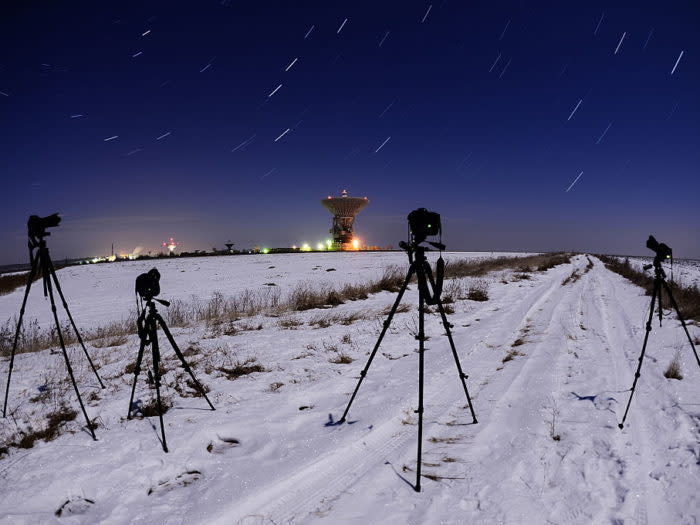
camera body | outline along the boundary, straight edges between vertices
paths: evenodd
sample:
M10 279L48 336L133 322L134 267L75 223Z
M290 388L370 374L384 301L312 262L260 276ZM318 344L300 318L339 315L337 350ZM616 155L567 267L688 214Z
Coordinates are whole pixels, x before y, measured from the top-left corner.
M136 278L135 285L135 291L144 300L148 301L160 294L160 287L159 282L160 278L160 274L155 267L146 273L141 274Z
M672 258L672 249L667 245L663 243L659 243L651 234L647 240L646 247L655 252L660 259L667 259Z
M409 228L415 244L423 242L429 236L434 236L441 233L441 219L439 213L429 211L424 208L419 208L409 213L408 218Z
M31 215L27 221L28 235L31 237L42 237L50 234L45 229L58 226L61 220L61 218L57 212L53 214L45 217L40 217L36 215Z

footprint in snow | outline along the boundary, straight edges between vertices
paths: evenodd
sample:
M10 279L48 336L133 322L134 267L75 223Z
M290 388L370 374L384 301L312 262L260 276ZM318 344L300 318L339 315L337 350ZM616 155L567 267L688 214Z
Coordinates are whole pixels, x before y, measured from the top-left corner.
M85 498L80 497L76 498L72 498L65 501L55 512L56 517L75 515L80 515L85 514L88 510L95 502L95 501Z
M239 446L241 442L237 439L232 437L225 437L217 436L217 441L210 441L206 448L209 453L216 454L221 454L225 453L228 449Z
M148 491L147 495L161 495L171 491L179 487L184 487L191 484L200 479L202 475L200 471L194 470L187 471L180 474L174 478L164 481L159 482L157 486L151 487Z

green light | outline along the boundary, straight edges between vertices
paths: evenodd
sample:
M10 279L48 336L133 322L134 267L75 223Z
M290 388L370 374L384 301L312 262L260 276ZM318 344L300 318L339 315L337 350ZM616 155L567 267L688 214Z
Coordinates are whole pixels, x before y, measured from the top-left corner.
M262 251L263 254L268 254L269 252L269 248L263 248Z

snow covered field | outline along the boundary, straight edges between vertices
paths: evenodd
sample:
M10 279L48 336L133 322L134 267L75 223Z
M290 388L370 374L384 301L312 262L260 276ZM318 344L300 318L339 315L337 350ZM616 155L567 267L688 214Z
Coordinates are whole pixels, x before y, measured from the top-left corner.
M689 259L678 259L674 261L673 267L668 263L664 262L663 266L667 276L667 281L673 280L683 286L692 287L700 287L700 261ZM640 257L634 256L632 257L618 257L619 260L629 259L630 263L636 268L641 271L645 265L653 264L653 257ZM653 277L653 269L649 271L649 275Z
M216 291L228 296L247 290L258 291L269 289L267 283L275 283L283 294L299 283L309 281L317 285L361 282L380 277L388 265L408 266L404 252L335 252L331 253L281 254L141 260L111 264L71 266L58 271L57 275L77 326L84 329L126 318L135 310L134 283L137 276L155 267L161 274L161 299L190 301L193 296L207 302ZM33 284L26 310L27 321L37 319L42 327L49 327L53 322L49 301L45 299L39 282ZM12 293L0 297L0 321L17 317L25 289L17 289ZM448 253L444 254L445 260L494 257L493 253L473 252ZM499 253L495 256L526 255L519 253ZM437 255L429 252L429 259L435 259Z
M642 343L649 297L596 260L582 255L545 272L500 272L487 276L488 301L456 300L449 318L479 422L473 425L446 337L436 314L427 315L423 492L414 493L417 383L417 292L413 285L403 300L411 309L397 315L351 409L347 425L329 425L340 417L382 326L383 313L396 297L387 291L333 308L241 319L229 336L213 325L172 330L217 410L192 394L164 337L160 348L167 368L163 392L173 407L164 416L170 453L160 450L157 418L125 420L132 376L124 371L135 359L139 339L132 335L122 346L89 349L108 388L100 390L79 349L69 350L90 417L98 419L97 441L90 440L80 414L56 440L26 449L13 448L0 461L0 523L161 524L410 523L694 524L700 521L700 372L679 323L668 318L661 329L655 322L641 376L624 431L618 430ZM274 282L284 288L298 281L361 282L380 275L385 265L406 263L402 253L375 253L197 259L76 267L58 273L80 329L126 316L133 304L133 278L154 265L161 271L162 298L186 298L194 291L203 299L220 289L225 295ZM55 410L60 399L77 409L73 391L61 381L66 374L61 355L45 351L16 357L9 409L14 416L0 421L2 441L28 418L36 422ZM0 298L0 316L15 316L21 297L16 293ZM684 380L666 379L662 373L677 354ZM225 371L244 364L261 366L265 370L231 378ZM29 311L32 315L48 309L37 285ZM154 396L142 374L136 396L145 403ZM45 401L28 401L52 384ZM8 362L2 358L0 368L3 388ZM693 323L690 334L700 338L700 328ZM576 269L580 278L563 283Z

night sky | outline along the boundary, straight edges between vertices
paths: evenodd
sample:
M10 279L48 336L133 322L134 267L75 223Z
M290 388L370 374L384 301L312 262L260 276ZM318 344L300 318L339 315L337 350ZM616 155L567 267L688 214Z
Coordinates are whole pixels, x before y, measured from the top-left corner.
M0 157L2 161L1 264L26 261L26 216L60 212L64 220L49 240L54 258L107 255L113 241L118 252L158 250L161 242L173 235L185 250L221 248L229 238L239 247L311 244L329 237L330 216L318 201L347 187L351 196L367 196L371 202L356 220L356 232L367 244L396 246L405 236L405 217L413 208L426 207L443 215L443 241L453 250L572 250L649 255L644 243L650 233L673 247L676 257L700 257L699 167L700 163L700 3L632 2L633 7L575 2L331 2L148 1L138 2L39 2L3 1L0 8Z

